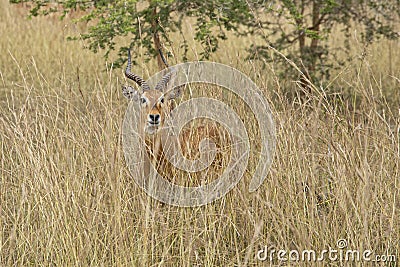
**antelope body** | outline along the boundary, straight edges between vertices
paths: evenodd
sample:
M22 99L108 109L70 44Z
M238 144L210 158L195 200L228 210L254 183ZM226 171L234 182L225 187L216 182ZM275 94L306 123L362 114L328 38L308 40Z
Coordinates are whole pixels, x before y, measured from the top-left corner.
M125 76L139 85L140 89L136 90L131 86L123 86L123 95L128 99L139 102L141 107L140 122L140 128L142 131L143 137L153 165L159 170L165 172L167 164L161 140L165 131L162 131L166 117L170 116L172 106L171 101L181 96L182 92L181 87L173 88L169 88L169 83L175 72L171 71L164 75L153 89L139 76L131 72L131 56L128 50L128 64L125 72ZM206 137L214 140L217 145L221 143L223 137L225 140L225 135L220 132L215 125L203 125L198 127L196 132L194 133L188 129L180 133L179 137L182 151L185 156L195 157L199 156L198 150L200 141ZM198 153L191 153L195 151Z

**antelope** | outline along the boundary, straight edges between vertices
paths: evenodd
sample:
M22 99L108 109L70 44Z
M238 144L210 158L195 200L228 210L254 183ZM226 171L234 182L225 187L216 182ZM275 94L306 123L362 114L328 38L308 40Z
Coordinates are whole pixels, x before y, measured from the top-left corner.
M143 137L153 165L162 170L166 169L166 162L161 140L162 130L166 117L170 116L172 108L172 101L176 99L182 95L182 87L168 88L168 84L175 73L173 70L164 75L152 90L143 78L131 72L131 55L128 49L128 63L125 71L125 75L128 79L134 81L139 87L139 91L128 85L122 87L122 93L127 99L139 102L141 108L140 123L140 128L142 131ZM179 137L181 145L186 144L181 150L186 157L193 148L197 148L201 140L205 137L213 139L218 146L226 136L214 125L203 125L197 128L196 134L194 134L188 129L181 132Z

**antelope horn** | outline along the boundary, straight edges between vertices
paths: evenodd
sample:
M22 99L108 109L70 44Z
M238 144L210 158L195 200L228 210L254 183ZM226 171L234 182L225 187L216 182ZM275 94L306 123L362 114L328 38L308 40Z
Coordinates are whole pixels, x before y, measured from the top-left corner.
M131 72L131 58L130 49L128 49L128 64L125 71L125 75L127 78L132 80L138 84L143 90L143 91L150 90L150 88L146 81L144 80L139 76Z
M174 69L163 76L161 80L159 81L155 87L155 90L164 91L166 89L167 85L170 80L172 76L173 75L174 75L176 71Z

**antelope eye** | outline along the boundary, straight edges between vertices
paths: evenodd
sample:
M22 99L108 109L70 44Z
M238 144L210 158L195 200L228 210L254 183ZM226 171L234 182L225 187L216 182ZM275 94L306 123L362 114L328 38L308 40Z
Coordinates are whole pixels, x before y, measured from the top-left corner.
M141 98L140 100L142 104L146 103L146 99L145 98Z
M164 104L162 103L164 103L164 98L162 98L161 100L160 98L160 103Z

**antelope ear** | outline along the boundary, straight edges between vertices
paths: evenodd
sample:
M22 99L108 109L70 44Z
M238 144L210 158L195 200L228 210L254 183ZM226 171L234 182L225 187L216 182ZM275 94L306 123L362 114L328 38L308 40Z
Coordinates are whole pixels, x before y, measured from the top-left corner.
M178 86L174 88L167 91L167 93L165 95L166 99L170 100L180 97L182 93L184 86Z
M122 88L122 92L124 96L130 100L138 101L139 99L139 94L137 90L136 90L131 86L123 86Z

